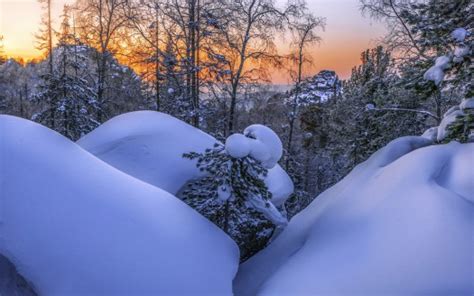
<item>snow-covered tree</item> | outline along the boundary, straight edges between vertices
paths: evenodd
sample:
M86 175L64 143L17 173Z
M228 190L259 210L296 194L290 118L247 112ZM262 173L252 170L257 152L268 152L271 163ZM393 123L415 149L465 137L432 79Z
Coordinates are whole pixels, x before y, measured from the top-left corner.
M45 106L42 110L33 116L33 120L40 122L47 126L58 131L71 139L76 140L93 129L98 126L99 122L95 120L95 115L99 107L97 103L97 95L88 78L87 68L86 64L87 58L83 53L83 46L77 44L77 40L70 30L68 10L65 7L58 44L54 51L55 57L55 66L52 73L47 73L42 76L42 80L38 87L38 92L35 97L35 101ZM54 121L50 120L54 117Z
M474 89L472 83L472 73L471 69L474 40L471 36L473 32L462 28L458 28L451 32L451 38L455 44L453 51L437 58L434 65L425 72L424 79L434 84L437 88L441 89L447 85L451 87L457 87L459 92L464 96L463 101L457 106L451 107L444 115L442 120L437 128L433 128L425 132L424 136L428 137L434 141L445 143L454 140L464 143L474 141Z
M6 54L5 53L3 39L4 38L1 34L0 36L0 65L4 64L6 62L7 58Z
M233 238L240 247L242 260L246 259L264 247L273 233L275 226L282 226L286 225L287 220L271 202L272 196L263 180L267 177L268 169L274 166L281 156L281 142L273 131L266 127L259 125L249 126L243 134L233 134L226 141L225 146L219 143L202 153L191 152L183 156L196 161L197 167L204 173L204 177L189 183L182 194L183 200L221 228ZM264 141L259 140L263 134Z

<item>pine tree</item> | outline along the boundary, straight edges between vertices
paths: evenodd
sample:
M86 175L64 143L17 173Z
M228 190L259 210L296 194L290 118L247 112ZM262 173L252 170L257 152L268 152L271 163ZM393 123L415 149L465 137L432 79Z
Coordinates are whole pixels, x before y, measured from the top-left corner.
M47 107L33 116L33 120L40 122L54 129L73 140L76 140L93 129L99 124L94 118L98 108L96 92L87 78L86 65L87 58L77 50L82 47L80 44L76 44L77 40L70 30L69 18L67 6L65 7L58 45L55 50L56 57L55 61L56 63L52 73L44 74L41 78L42 80L38 87L38 92L35 97L35 101L43 104ZM49 126L50 118L55 118L55 126Z
M200 171L204 172L205 176L188 184L182 195L184 201L222 229L234 239L241 249L241 260L245 260L263 248L268 242L275 228L273 224L265 215L267 211L277 211L270 202L272 195L263 181L268 172L258 161L249 156L242 158L233 158L227 154L222 144L217 144L211 149L206 149L204 153L189 153L182 155L186 158L197 161L197 166Z
M0 37L0 66L6 62L7 61L7 57L5 53L3 40L4 38L1 34Z

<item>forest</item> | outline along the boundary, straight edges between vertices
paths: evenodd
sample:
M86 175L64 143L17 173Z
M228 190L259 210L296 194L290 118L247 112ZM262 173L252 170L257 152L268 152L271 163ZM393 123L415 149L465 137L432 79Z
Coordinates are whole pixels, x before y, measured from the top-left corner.
M36 45L43 55L33 60L12 59L4 50L0 31L0 113L36 122L58 133L112 166L179 198L227 233L237 245L241 266L231 291L239 295L251 295L262 292L268 295L289 295L298 290L298 284L284 286L267 274L251 280L255 270L273 269L262 263L279 261L268 257L289 236L292 218L306 217L335 190L346 184L356 196L368 188L360 172L365 164L370 169L408 147L396 139L418 136L434 146L457 142L471 149L463 154L472 168L472 146L474 141L473 56L474 4L469 0L359 0L360 13L386 29L386 34L374 46L361 52L359 64L353 65L350 77L343 79L332 69L308 73L319 60L312 53L322 40L321 34L328 25L325 17L310 9L304 0L290 0L286 3L272 0L78 0L64 7L61 16L52 15L53 0L39 0L42 8L41 22L35 35ZM472 218L472 172L463 168L457 171L460 182L440 181L441 186L465 185L456 193L466 199ZM193 164L186 174L176 173L167 158L172 149L178 150L181 158L173 158L179 168ZM71 295L39 281L41 289L24 293ZM8 128L10 117L5 117L5 126L0 125L0 133L7 151L9 135L21 134ZM152 155L164 167L154 170L152 165L134 154L139 152ZM130 146L134 139L154 133L164 135L152 144L141 140ZM291 85L279 85L272 80L272 73L283 73ZM78 164L78 172L71 174L79 183L87 172ZM407 144L412 150L429 145L413 139ZM410 172L391 167L393 180ZM356 291L385 291L347 284ZM120 180L119 176L101 167L112 179L107 184ZM205 132L210 138L199 137L188 125ZM4 166L0 160L0 169L12 166L4 152ZM283 52L277 43L284 39L289 49ZM381 173L379 188L389 183ZM210 294L222 295L230 291L217 289ZM55 148L39 145L37 153ZM440 290L426 290L449 292L450 282ZM458 285L459 291L468 291L465 285ZM126 129L134 130L132 134L122 134ZM129 160L118 159L129 154Z

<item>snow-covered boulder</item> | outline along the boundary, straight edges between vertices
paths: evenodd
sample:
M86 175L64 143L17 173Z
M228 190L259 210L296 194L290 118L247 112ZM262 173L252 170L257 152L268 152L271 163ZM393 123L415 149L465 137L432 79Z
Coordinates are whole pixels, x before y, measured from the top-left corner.
M130 175L175 194L190 180L201 177L202 173L196 167L196 163L182 157L183 153L196 152L202 153L207 148L212 148L216 141L213 137L186 123L166 114L152 111L141 111L124 114L113 118L76 142L82 147L104 161ZM262 151L269 154L268 162L273 164L265 181L273 197L272 202L276 205L282 204L293 192L293 183L285 171L272 160L279 154L278 149L273 146L271 155L267 146L262 146ZM253 140L251 144L246 136L229 136L229 144L235 149L230 152L242 157L249 154L251 147L244 146L252 144L252 149L262 143L259 139ZM266 134L265 141L270 137Z
M0 115L0 253L9 259L20 273L40 295L181 295L185 294L220 295L232 294L231 283L237 268L239 257L237 246L225 233L185 204L167 192L130 176L105 163L66 138L38 124L15 117Z
M370 159L356 167L348 176L315 199L310 206L293 218L282 234L270 245L242 265L234 282L234 292L238 295L437 295L474 295L472 260L474 253L473 231L474 223L474 144L460 144L456 142L426 147L432 141L419 137L405 137L394 141L373 155Z

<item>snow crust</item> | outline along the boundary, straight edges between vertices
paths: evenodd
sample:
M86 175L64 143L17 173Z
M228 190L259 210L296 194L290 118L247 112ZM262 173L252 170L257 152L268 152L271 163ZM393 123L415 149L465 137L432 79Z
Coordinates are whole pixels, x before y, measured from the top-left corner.
M201 177L203 173L196 168L195 162L182 157L183 153L196 152L203 152L207 148L212 148L217 141L211 136L167 114L151 111L139 111L121 115L111 119L78 141L79 145L99 158L124 172L148 183L168 191L172 194L176 194L188 181ZM251 130L260 139L251 139L242 135L238 136L234 135L230 136L226 145L227 149L232 145L234 155L244 155L247 149L244 142L248 142L250 148L255 149L259 144L265 155L271 155L263 159L274 165L269 171L265 181L272 195L272 203L278 206L284 202L293 192L293 183L287 173L273 161L279 154L278 147L268 145L280 139L268 128L261 126Z
M237 268L239 257L237 246L225 233L185 204L167 192L132 177L105 163L62 136L38 124L14 117L1 115L0 123L0 253L7 257L16 267L19 273L29 281L40 295L178 295L182 294L227 295L232 293L231 283Z
M271 245L241 265L234 283L234 292L238 295L434 295L474 295L474 287L472 263L474 244L472 238L474 226L474 169L474 144L453 143L426 147L432 141L421 137L405 137L393 141L357 167L340 182L323 193L307 208L292 219L287 227Z

